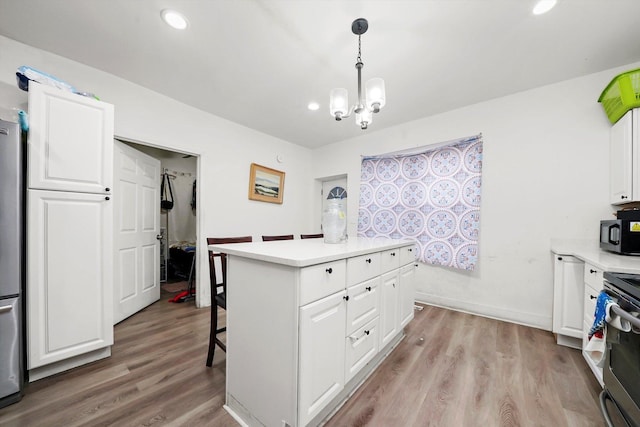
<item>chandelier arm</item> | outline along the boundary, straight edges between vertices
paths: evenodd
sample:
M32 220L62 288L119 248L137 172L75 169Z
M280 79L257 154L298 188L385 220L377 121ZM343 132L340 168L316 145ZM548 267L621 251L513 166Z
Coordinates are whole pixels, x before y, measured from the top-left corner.
M353 107L350 107L349 112L345 115L343 115L342 114L341 119L348 118L352 115L355 109L355 106L351 106Z

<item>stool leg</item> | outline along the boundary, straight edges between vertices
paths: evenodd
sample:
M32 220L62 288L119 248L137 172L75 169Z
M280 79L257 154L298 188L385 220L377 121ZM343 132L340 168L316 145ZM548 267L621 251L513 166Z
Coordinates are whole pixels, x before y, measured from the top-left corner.
M211 367L214 356L216 342L217 320L217 304L214 302L211 306L211 319L210 323L211 327L210 329L209 346L207 359L206 364L207 367Z

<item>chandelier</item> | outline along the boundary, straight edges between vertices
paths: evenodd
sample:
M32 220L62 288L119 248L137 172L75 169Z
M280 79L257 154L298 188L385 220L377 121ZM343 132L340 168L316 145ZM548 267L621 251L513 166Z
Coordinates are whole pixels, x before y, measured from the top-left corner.
M365 85L365 94L363 99L361 79L362 69L364 65L361 59L361 35L367 31L368 27L368 21L363 18L358 18L352 22L352 32L358 36L358 53L355 66L357 70L357 77L358 99L357 103L349 108L348 97L348 91L344 88L335 88L330 91L330 113L338 121L351 116L355 112L356 124L360 126L364 131L372 121L373 113L378 113L385 104L385 87L383 78L373 78L367 81Z

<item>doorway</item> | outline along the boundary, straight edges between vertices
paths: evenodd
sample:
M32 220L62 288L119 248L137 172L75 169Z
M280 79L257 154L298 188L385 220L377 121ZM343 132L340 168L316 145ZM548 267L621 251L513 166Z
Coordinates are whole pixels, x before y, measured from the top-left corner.
M162 299L168 296L177 302L194 301L196 289L197 237L197 206L196 201L198 166L198 155L170 150L118 138L120 142L143 157L147 156L158 162L156 174L157 182L155 190L157 195L153 214L158 216L153 237L156 241L156 248L154 252L154 277L158 292L154 301L149 301L147 305L158 300L162 290ZM173 201L173 207L169 209L161 209L159 202L163 175L165 179L165 189L167 193L170 184L172 196L166 197ZM125 316L114 317L117 323L145 307L141 307ZM118 292L114 289L114 309L118 304ZM135 215L144 215L141 209ZM116 279L115 288L118 284Z

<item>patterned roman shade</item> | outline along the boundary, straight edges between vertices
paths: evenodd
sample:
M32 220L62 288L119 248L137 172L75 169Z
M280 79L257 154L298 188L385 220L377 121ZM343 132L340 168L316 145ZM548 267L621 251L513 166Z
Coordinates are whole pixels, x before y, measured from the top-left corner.
M419 260L426 263L473 271L478 259L478 247L480 216L481 178L483 142L481 135L464 138L439 144L378 156L362 156L358 227L358 236L370 237L411 238L416 240L420 249Z

